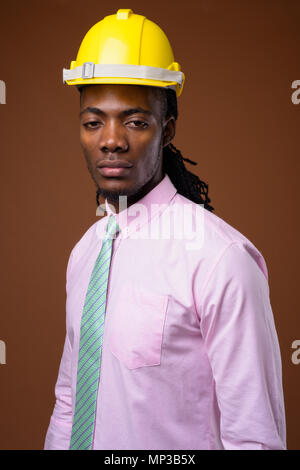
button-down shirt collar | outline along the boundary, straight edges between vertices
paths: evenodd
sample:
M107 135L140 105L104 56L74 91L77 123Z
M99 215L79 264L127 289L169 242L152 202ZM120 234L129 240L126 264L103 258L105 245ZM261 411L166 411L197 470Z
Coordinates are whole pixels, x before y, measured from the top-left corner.
M122 233L122 237L127 237L131 233L139 229L144 224L149 222L152 217L159 211L163 210L170 202L175 195L177 191L176 187L173 184L167 174L165 174L162 180L149 192L135 203L127 207L126 204L126 197L124 197L124 209L122 209L122 198L120 197L120 212L116 214L114 208L109 203L107 199L105 199L105 206L108 217L114 215L120 228Z

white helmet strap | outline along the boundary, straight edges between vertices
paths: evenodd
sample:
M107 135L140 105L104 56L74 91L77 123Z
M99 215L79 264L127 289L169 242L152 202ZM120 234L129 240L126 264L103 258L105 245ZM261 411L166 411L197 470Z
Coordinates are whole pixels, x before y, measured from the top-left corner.
M85 62L84 64L73 69L63 69L63 84L68 80L83 78L83 79L109 77L114 78L135 78L157 80L161 81L174 82L178 83L180 88L181 88L183 80L183 73L180 71L173 71L162 68L139 65L115 64L95 64L91 62Z

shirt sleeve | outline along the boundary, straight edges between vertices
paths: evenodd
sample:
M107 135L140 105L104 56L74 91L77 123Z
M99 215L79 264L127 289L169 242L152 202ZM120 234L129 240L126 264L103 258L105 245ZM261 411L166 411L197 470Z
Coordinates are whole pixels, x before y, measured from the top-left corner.
M214 378L217 401L220 411L220 437L225 450L282 450L286 449L286 434L284 400L282 381L282 368L280 350L269 294L268 276L265 261L257 249L254 257L252 247L240 242L233 242L223 250L202 289L200 315L200 326Z
M68 450L71 436L72 426L72 406L71 383L71 358L72 350L70 341L67 330L65 338L64 347L59 369L57 381L55 387L55 397L56 399L53 411L45 438L44 450ZM66 281L66 290L68 290L68 282L70 274L72 259L72 252L68 262Z

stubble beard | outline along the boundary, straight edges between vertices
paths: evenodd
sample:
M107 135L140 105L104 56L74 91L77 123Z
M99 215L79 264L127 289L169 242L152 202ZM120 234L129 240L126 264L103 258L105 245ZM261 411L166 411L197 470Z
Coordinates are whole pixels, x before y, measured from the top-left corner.
M137 184L131 189L124 189L113 191L106 190L101 187L98 182L89 164L87 164L88 170L95 184L98 194L102 196L103 198L108 200L108 202L121 204L119 199L121 195L126 197L126 202L127 204L127 199L133 196L137 196L139 192L142 192L143 187L151 180L156 173L161 161L162 157L162 148L161 146L158 155L160 157L156 159L156 164L152 167L152 171L149 171L146 175L144 179L141 183ZM121 203L124 204L124 199Z

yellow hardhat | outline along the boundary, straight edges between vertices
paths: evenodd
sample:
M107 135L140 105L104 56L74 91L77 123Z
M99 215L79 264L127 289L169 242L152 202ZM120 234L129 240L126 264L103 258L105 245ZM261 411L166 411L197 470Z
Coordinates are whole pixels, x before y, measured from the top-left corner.
M116 14L107 16L92 27L85 36L80 46L76 60L71 62L70 69L63 69L63 82L69 85L105 84L130 84L163 87L170 87L176 90L177 97L181 94L185 78L184 74L180 70L180 65L174 59L172 48L166 35L159 26L142 15L134 14L131 9L119 9Z

